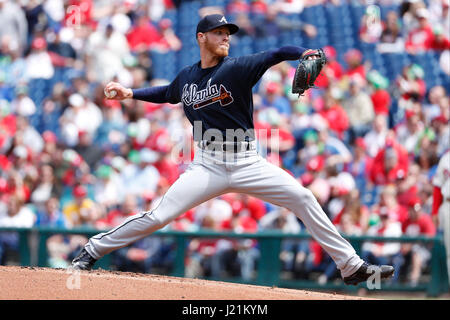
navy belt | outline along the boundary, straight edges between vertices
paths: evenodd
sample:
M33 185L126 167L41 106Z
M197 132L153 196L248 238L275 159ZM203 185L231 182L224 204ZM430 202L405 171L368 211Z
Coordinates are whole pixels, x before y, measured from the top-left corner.
M257 149L256 148L256 141L227 142L219 142L203 140L198 142L198 147L205 150L217 151L228 152L235 152L233 153L253 150Z

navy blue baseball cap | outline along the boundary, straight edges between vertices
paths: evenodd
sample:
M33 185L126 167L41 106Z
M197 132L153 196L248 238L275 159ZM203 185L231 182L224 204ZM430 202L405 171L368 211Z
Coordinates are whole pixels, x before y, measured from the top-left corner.
M204 17L200 20L197 26L196 33L200 33L198 32L204 33L210 31L219 27L225 26L229 28L230 34L232 34L236 33L239 29L240 28L236 25L228 22L224 16L220 14L212 14Z

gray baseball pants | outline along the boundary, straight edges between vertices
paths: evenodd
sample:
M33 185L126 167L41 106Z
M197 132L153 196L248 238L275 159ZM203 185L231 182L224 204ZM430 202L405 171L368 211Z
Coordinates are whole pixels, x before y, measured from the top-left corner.
M210 199L230 192L247 194L279 206L285 207L297 215L302 221L311 235L334 260L343 277L351 275L362 265L363 261L356 253L353 247L340 234L324 212L316 199L310 191L302 186L297 180L284 170L268 162L257 153L256 147L252 145L251 150L237 152L213 151L197 148L193 161L179 178L168 190L156 208L147 212L142 212L131 217L111 231L93 236L85 246L89 254L97 259L115 250L126 246L160 229L188 210Z

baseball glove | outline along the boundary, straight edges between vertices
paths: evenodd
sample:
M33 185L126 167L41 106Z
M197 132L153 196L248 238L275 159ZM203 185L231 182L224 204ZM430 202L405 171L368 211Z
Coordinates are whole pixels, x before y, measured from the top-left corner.
M314 88L314 83L321 71L326 62L326 57L324 51L321 49L311 50L313 49L307 49L302 55L293 80L292 89L292 93L301 95L305 94L303 93L310 88Z

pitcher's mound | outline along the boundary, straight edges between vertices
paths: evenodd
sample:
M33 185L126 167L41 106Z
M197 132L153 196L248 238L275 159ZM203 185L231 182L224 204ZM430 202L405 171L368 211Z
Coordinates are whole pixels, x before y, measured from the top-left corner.
M59 269L7 266L0 266L0 280L1 286L0 299L17 300L25 299L30 300L42 299L99 300L107 299L112 300L321 300L325 299L330 300L364 299L357 297L298 290L239 284L223 282L144 274L105 271L101 270L85 271L81 272Z

